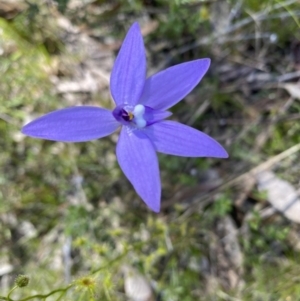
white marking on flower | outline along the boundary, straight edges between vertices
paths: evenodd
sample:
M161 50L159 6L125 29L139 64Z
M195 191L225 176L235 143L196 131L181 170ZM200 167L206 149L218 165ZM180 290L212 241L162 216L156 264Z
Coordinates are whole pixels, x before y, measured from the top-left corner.
M135 106L133 112L135 124L136 124L137 128L143 128L145 127L147 123L143 116L145 112L145 107L143 105L139 104Z
M136 117L142 117L145 111L145 107L143 105L139 104L135 106L133 112L133 113L135 116Z
M146 126L147 122L142 118L140 119L135 119L135 123L138 129L139 128L144 128Z

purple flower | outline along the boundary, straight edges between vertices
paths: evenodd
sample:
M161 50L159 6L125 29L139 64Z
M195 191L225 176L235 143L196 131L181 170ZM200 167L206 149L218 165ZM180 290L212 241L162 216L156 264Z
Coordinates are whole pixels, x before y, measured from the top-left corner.
M121 168L143 201L155 212L160 212L161 186L158 162L156 152L180 156L197 157L210 157L227 158L228 154L220 144L204 133L177 122L164 120L172 114L167 110L182 99L197 85L209 68L210 59L201 59L173 66L146 79L146 59L142 36L138 24L134 23L129 30L116 59L110 79L110 90L116 106L113 111L98 107L88 106L71 107L51 112L31 122L23 127L22 132L27 135L37 138L66 142L81 142L101 138L111 134L117 130L120 125L122 127L116 150L117 158Z

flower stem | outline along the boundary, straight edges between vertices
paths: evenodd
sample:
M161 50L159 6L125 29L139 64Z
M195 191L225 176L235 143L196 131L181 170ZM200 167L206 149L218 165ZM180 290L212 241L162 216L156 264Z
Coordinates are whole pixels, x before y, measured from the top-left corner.
M45 299L50 296L54 294L59 292L63 292L63 293L70 289L73 285L74 284L70 284L70 285L64 288L57 289L52 291L49 293L44 295L40 294L35 295L24 298L19 300L20 301L25 301L36 298ZM13 301L9 299L8 299L8 301Z
M17 285L13 287L9 292L6 299L9 301L13 301L12 300L10 297L10 296L15 289L19 287Z

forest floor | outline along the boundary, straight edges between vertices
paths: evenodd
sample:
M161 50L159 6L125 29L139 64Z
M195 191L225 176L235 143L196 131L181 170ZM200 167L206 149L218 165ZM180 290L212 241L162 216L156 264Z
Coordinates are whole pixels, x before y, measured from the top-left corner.
M0 300L94 300L179 301L208 300L291 301L300 300L300 177L300 8L298 0L237 0L233 1L161 0L124 0L120 1L88 0L0 0L0 287ZM205 132L221 143L229 153L229 159L187 158L159 155L162 186L162 210L158 215L148 210L119 168L115 154L115 145L118 134L96 141L74 144L46 141L27 137L20 133L21 127L34 118L56 109L77 105L92 105L113 108L109 90L109 80L114 61L128 28L135 21L139 22L144 37L148 66L148 75L182 62L208 57L212 60L211 67L199 85L182 101L173 108L171 118ZM28 286L16 289L8 296L18 274L27 275L30 279Z

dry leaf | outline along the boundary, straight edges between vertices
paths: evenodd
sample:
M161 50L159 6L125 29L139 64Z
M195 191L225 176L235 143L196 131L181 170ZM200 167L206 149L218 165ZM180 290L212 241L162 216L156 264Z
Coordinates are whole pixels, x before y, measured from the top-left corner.
M126 266L121 267L124 274L124 285L125 293L128 298L133 301L153 301L155 300L151 286L147 279L132 267L126 265Z
M296 190L290 183L277 177L273 172L267 171L257 174L258 188L261 191L266 191L268 200L273 207L284 215L288 219L295 222L300 223L300 199Z
M280 84L280 87L284 88L291 96L292 97L300 100L300 84L296 83L286 83L284 84Z

